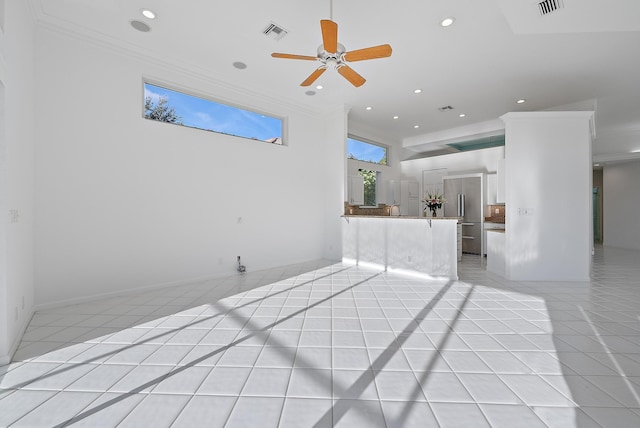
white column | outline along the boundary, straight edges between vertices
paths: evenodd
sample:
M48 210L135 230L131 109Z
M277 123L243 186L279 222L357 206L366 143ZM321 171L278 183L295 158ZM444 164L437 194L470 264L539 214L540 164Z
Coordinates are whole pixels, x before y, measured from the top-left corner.
M592 175L592 124L593 112L521 112L502 115L506 128L505 158L506 162L506 277L513 280L544 280L588 281L589 277L593 240L591 199Z

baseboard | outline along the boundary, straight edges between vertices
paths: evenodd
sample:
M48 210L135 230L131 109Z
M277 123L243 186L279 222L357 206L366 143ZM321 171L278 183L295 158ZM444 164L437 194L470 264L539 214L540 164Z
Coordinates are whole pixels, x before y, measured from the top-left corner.
M169 282L137 287L124 290L115 291L90 295L69 299L58 300L54 302L38 304L35 307L35 311L40 311L54 309L65 306L84 303L104 298L129 296L137 293L191 284L195 282L199 282L223 278L231 276L232 275L226 274L214 275L203 277Z
M5 365L10 363L20 344L27 328L36 310L31 310L28 315L28 317L25 317L23 323L18 331L18 333L14 339L12 344L8 351L8 354L4 354L0 355L0 366Z
M123 290L107 292L67 299L47 303L35 304L34 311L40 311L59 308L65 306L84 303L104 298L128 296L142 292L158 290L159 289L187 285L197 282L228 278L239 274L233 271L225 271L201 277L143 286ZM264 266L260 264L251 264L251 269L250 273L282 266L292 265L317 260L324 260L320 258L318 259L307 259L291 262L284 265Z

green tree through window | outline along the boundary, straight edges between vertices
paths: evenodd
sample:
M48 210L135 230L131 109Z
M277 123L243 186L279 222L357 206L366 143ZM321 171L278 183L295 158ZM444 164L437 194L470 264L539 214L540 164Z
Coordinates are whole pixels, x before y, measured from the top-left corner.
M364 179L364 206L377 206L376 191L377 171L359 169L359 173Z
M168 105L168 97L160 96L157 102L154 102L151 97L145 97L145 118L165 122L179 124L183 124L183 118L177 115L174 107Z

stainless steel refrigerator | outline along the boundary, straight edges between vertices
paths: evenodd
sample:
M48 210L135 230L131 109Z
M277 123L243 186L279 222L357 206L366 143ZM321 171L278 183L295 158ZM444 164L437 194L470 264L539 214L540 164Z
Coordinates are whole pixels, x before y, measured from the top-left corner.
M482 217L483 213L482 200L482 178L479 176L475 177L453 178L443 177L444 196L447 201L444 205L444 215L447 217L462 217L462 252L470 254L481 254L482 248Z

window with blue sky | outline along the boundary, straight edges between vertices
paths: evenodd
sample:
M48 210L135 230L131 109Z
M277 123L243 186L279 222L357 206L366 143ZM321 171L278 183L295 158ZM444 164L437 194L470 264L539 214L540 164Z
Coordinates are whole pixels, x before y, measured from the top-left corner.
M172 123L193 128L277 144L283 144L283 119L269 116L184 93L148 83L144 83L144 95L145 117L149 119Z
M347 158L378 164L387 165L387 148L383 146L364 141L350 137L347 140Z

